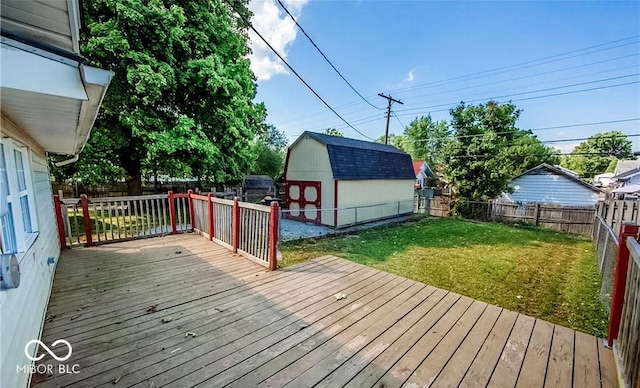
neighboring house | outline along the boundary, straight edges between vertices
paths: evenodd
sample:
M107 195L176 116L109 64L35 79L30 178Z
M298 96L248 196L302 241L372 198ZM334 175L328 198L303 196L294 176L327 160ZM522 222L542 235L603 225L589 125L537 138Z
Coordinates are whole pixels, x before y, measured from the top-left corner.
M619 160L614 171L614 176L617 176L627 172L627 171L635 169L640 168L640 160Z
M614 182L615 186L619 188L627 186L640 184L640 167L636 167L638 168L631 169L621 173L613 177Z
M431 173L431 171L428 165L425 161L413 161L413 167L416 181L415 187L421 189L427 187L427 179Z
M410 156L393 146L309 132L304 132L288 149L285 167L286 188L285 193L285 207L290 211L284 213L284 217L306 222L311 222L336 227L341 227L395 216L412 212L415 177Z
M529 170L514 178L508 185L515 190L511 193L506 193L502 195L501 199L511 202L522 203L538 203L553 204L569 206L579 206L596 205L599 199L603 198L603 192L596 187L578 178L578 175L566 169L546 164L542 164Z
M112 76L110 72L87 66L87 60L81 57L79 51L79 21L80 13L78 0L50 0L44 1L2 0L1 7L2 38L0 52L1 139L0 162L1 237L0 244L3 263L11 262L14 256L19 266L19 284L7 284L7 266L3 265L2 287L16 287L0 290L0 387L26 387L30 377L28 368L18 371L19 367L30 366L32 362L27 356L25 346L30 340L39 340L54 274L61 250L56 223L46 154L68 155L74 161L85 145ZM35 356L36 347L32 344L27 350L31 357Z
M631 200L631 199L636 200L640 197L640 184L631 184L612 190L611 192L616 199L620 199Z
M594 176L593 181L593 185L597 187L607 188L607 187L611 186L614 181L613 179L614 175L614 173L610 172L606 173L600 174Z

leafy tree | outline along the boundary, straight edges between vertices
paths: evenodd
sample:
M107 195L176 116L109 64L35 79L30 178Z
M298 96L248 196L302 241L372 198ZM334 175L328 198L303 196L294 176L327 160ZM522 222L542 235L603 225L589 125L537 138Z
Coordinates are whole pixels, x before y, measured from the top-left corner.
M268 130L257 138L254 148L255 159L251 174L263 175L267 175L276 180L281 177L284 171L285 149L287 145L287 137L273 126L269 124Z
M599 133L592 136L587 140L581 143L572 151L570 155L562 159L561 165L576 172L583 178L590 179L596 175L601 173L614 171L618 160L625 159L635 159L632 152L632 143L625 134L619 131L608 131L610 132Z
M222 182L240 179L252 164L253 140L264 129L265 106L252 102L256 92L255 78L249 67L246 24L223 0L94 0L85 4L86 32L82 37L82 51L96 66L110 70L115 73L86 150L75 168L81 177L97 171L107 179L125 176L130 194L140 194L143 171L150 171L181 177L199 177ZM235 6L245 17L249 15L245 0L233 0Z
M321 133L328 135L342 137L344 137L344 134L340 131L335 128L327 128Z
M408 153L408 147L407 140L406 136L402 135L393 134L389 134L388 140L388 144L392 145L397 148ZM384 144L385 138L384 134L375 140L376 143Z
M447 146L447 156L449 160L446 172L450 180L455 183L459 198L466 200L485 201L496 198L508 189L508 182L514 176L541 163L557 163L557 156L554 150L545 146L528 131L519 130L515 125L521 111L511 104L500 105L494 102L475 106L462 103L449 111L452 117L451 126L454 131L453 140Z
M429 114L415 119L405 128L406 146L407 152L411 155L413 160L424 160L432 168L437 171L442 170L446 163L446 158L444 152L451 139L451 135L446 121L434 121Z

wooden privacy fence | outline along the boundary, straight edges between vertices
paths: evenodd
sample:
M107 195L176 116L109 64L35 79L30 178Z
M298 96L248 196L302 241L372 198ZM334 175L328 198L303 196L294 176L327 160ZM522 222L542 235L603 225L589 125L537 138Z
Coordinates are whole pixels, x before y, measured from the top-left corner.
M196 195L190 189L188 193L173 193L153 195L89 199L86 195L76 198L61 199L55 194L54 199L60 244L63 248L81 245L88 247L96 244L189 231L197 231L213 241L273 270L277 267L277 253L279 210L277 202L267 206L253 204L216 198L211 195Z
M591 236L593 233L593 228L596 211L596 206L564 206L548 204L532 203L514 203L498 201L492 201L490 204L490 217L492 220L505 222L523 222L546 227L555 230Z
M626 222L632 222L640 225L640 201L636 200L607 200L609 201L598 202L597 213L611 229L617 233L620 229L622 224Z
M618 254L612 299L609 329L607 338L609 345L613 345L617 362L626 386L631 387L640 387L640 245L638 241L638 224L622 224L619 240Z
M450 206L451 202L451 197L447 196L443 196L429 197L415 194L414 197L414 213L428 214L428 215L440 217L451 217L451 210Z

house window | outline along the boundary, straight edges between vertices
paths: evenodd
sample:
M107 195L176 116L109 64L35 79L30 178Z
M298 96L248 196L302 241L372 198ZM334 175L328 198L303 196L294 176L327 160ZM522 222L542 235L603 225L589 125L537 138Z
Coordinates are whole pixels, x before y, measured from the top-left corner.
M10 139L4 138L0 146L0 188L1 212L0 221L2 226L1 253L16 253L26 251L32 243L37 234L37 223L34 209L35 205L30 167L29 149Z

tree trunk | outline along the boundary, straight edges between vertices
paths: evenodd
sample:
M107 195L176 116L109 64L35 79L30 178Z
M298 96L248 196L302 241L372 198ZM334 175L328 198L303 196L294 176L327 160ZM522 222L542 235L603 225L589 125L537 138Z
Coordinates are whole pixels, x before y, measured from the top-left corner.
M127 186L128 196L135 196L142 195L142 177L140 172L136 172L134 173L130 173L126 180Z

